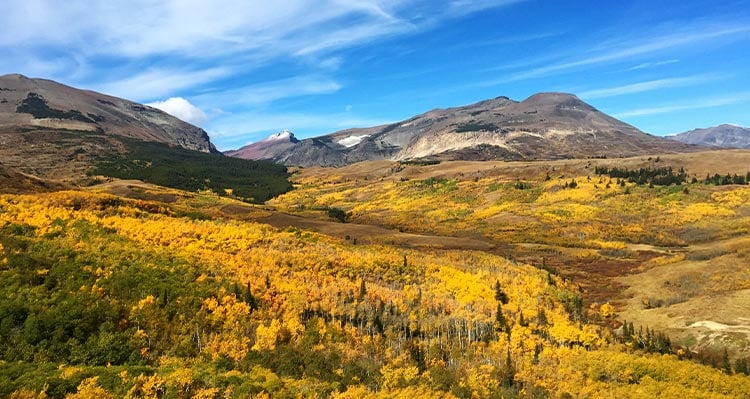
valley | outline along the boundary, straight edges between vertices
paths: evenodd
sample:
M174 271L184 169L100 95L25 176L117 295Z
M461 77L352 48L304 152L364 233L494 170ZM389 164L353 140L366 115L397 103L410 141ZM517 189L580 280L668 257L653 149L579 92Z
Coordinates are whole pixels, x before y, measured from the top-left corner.
M750 305L750 276L746 260L750 246L750 150L712 150L651 136L600 112L569 93L540 93L518 103L503 96L468 106L429 111L398 124L348 130L302 141L286 130L236 152L218 154L204 131L147 106L15 74L0 78L10 100L0 108L0 337L0 396L15 398L223 398L314 397L353 398L432 397L454 398L639 397L740 397L750 390L750 328L746 310Z
M684 168L691 177L717 174L745 174L750 161L750 152L740 150L618 159L574 160L546 162L447 162L436 165L418 166L393 163L357 164L340 169L306 168L294 176L297 189L270 202L286 212L310 218L328 219L326 212L317 209L336 208L348 213L353 227L349 232L342 223L338 233L357 237L356 223L373 224L403 232L418 234L436 233L462 240L479 240L492 247L486 250L530 265L556 271L580 285L586 305L594 315L602 303L614 304L620 322L627 321L671 334L678 344L697 352L727 350L743 358L750 353L743 317L748 306L747 295L750 279L744 258L750 241L745 237L750 226L747 186L716 186L699 183L650 188L629 183L621 186L593 172L596 167L606 165L632 169L661 167ZM707 331L703 321L738 326ZM564 184L576 180L577 188L564 190Z

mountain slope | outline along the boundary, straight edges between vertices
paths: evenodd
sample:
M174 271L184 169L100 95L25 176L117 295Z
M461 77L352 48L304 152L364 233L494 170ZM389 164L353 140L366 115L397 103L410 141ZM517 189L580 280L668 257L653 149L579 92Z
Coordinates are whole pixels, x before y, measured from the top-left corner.
M686 132L666 137L684 143L697 145L734 148L750 148L750 128L747 128L731 124L723 124L718 126L700 129L694 129Z
M261 202L291 189L286 168L281 165L225 157L216 150L205 131L155 108L98 93L76 89L48 80L27 78L21 75L7 75L0 78L0 192L25 192L48 191L61 187L92 184L111 178L139 180L168 187L191 191L209 189L216 193L254 202Z
M315 138L303 140L287 149L267 151L259 157L290 165L309 166L315 165L338 166L368 160L386 159L395 160L425 159L466 160L506 159L511 160L573 158L598 156L617 157L659 152L689 151L690 147L644 133L634 127L602 113L573 95L562 93L538 93L519 103L503 96L467 106L433 110L398 123L362 129L350 129ZM252 157L258 155L245 152L240 149L234 155Z
M119 136L174 145L187 149L205 152L216 151L205 131L155 108L118 98L90 91L80 90L48 80L28 78L22 75L15 74L0 76L0 130L5 131L39 129L51 129L102 133L106 135Z
M0 76L0 158L6 167L30 176L35 176L45 180L63 180L78 184L88 181L87 175L102 160L125 156L132 147L127 140L162 144L165 152L175 149L191 150L206 153L217 153L206 132L199 128L155 108L118 98L90 91L81 90L44 79L30 79L20 74Z

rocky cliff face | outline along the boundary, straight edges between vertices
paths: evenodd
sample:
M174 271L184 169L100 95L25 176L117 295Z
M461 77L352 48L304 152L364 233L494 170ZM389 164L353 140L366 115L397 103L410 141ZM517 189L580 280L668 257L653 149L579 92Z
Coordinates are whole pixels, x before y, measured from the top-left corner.
M397 161L420 159L469 160L503 159L512 160L569 158L603 156L610 157L632 156L637 154L689 151L692 147L650 135L603 113L571 94L559 93L540 93L518 102L503 96L462 107L433 110L398 123L362 129L350 129L315 138L303 140L278 150L252 155L290 165L307 166L339 166L366 160L388 159Z
M731 124L723 124L718 126L701 129L697 129L671 136L667 136L668 138L688 144L707 146L731 148L750 148L750 128L740 126Z

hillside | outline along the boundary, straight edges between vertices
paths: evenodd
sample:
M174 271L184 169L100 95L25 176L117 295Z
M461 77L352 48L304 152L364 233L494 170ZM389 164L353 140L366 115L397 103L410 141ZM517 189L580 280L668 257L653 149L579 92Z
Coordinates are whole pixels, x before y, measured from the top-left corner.
M750 128L729 124L723 124L718 126L700 129L694 129L686 132L666 137L684 143L705 146L732 148L750 148Z
M307 219L332 220L332 209L346 215L347 223L335 229L321 224L312 228L358 242L378 242L402 245L403 236L372 238L360 232L360 225L372 225L415 237L425 234L460 237L467 249L481 248L476 243L485 243L486 251L555 272L574 281L582 287L583 308L590 313L604 303L612 304L618 314L616 326L626 321L668 334L675 346L709 362L716 361L724 350L741 358L750 356L750 326L743 309L750 305L750 276L744 262L750 242L745 232L750 228L750 190L746 184L750 176L750 151L726 150L718 151L618 159L564 160L541 162L455 161L424 165L384 161L360 163L340 168L306 168L293 177L298 189L270 201L278 209Z
M692 151L692 147L646 134L597 110L571 94L557 93L539 93L519 102L501 97L462 107L434 110L394 124L361 129L350 129L315 138L302 140L292 146L286 141L283 148L269 150L270 142L252 144L229 154L255 159L268 159L289 165L304 166L340 166L367 160L489 160L493 159L518 160L632 156L644 154ZM264 150L254 150L262 146Z
M280 229L232 218L230 214L211 216L214 210L242 205L224 199L175 192L169 202L129 199L110 195L71 191L36 195L0 195L0 299L0 358L0 396L61 398L166 397L218 398L277 397L387 398L398 397L465 398L528 397L655 397L659 393L692 398L739 397L750 389L750 380L739 367L735 376L672 354L665 336L651 332L615 333L604 327L614 316L606 305L591 312L585 308L576 282L518 261L479 251L398 248L387 244L363 244L292 228Z

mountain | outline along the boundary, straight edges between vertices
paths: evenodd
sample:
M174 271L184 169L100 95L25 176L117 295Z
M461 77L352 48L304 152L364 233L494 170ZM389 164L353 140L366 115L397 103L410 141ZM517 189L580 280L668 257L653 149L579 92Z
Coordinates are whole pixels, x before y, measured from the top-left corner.
M274 141L265 142L263 151L244 151L247 147L227 154L254 159L268 159L289 165L306 166L340 166L366 160L482 160L497 159L516 160L594 157L621 157L652 153L690 151L693 147L647 134L599 111L574 95L562 93L538 93L520 102L503 97L482 101L468 106L433 110L401 122L368 128L349 129L318 137L276 147Z
M0 76L0 130L5 131L11 130L50 129L99 133L175 145L186 149L207 152L216 151L205 131L153 107L90 91L76 89L50 80L28 78L22 75L14 74Z
M245 159L272 159L295 146L299 141L291 131L285 129L276 133L261 141L247 145L237 150L224 152L225 155Z
M700 129L695 129L685 132L667 137L667 138L689 144L708 146L734 148L750 148L750 128L740 126L731 124L723 124L718 126Z
M204 153L218 153L205 131L153 107L98 93L74 88L49 80L28 78L22 75L15 74L0 76L0 157L7 168L28 175L50 180L75 180L80 183L98 160L119 156L130 151L131 143L144 142L158 143L164 146L166 152L171 148L198 151Z

